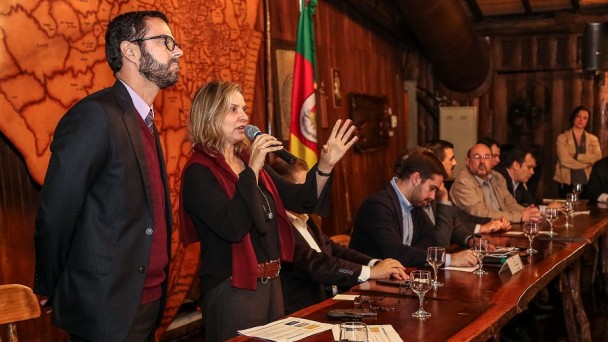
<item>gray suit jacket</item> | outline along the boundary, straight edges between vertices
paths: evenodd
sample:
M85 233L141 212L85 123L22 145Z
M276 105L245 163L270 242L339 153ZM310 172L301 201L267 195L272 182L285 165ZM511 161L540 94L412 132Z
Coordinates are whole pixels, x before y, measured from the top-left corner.
M151 248L152 238L147 229L155 227L151 189L138 114L125 87L119 80L112 87L104 89L81 100L65 114L57 126L51 146L52 155L40 196L35 235L36 253L35 292L48 297L53 307L53 320L56 325L78 336L93 341L120 341L125 339L139 306ZM165 208L167 232L167 253L170 253L172 218L165 165L159 138L155 136L165 195ZM163 301L166 290L166 280L163 286Z

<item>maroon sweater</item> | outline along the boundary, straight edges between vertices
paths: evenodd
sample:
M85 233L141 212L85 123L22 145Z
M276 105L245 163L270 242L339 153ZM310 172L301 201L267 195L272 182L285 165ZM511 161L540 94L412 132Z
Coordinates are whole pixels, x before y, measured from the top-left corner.
M145 281L140 303L141 305L153 302L161 298L162 294L162 284L166 278L165 269L168 263L167 246L167 233L165 207L165 197L161 174L159 159L154 135L151 133L142 118L139 121L142 134L148 172L153 200L154 218L154 222L152 238L152 243Z

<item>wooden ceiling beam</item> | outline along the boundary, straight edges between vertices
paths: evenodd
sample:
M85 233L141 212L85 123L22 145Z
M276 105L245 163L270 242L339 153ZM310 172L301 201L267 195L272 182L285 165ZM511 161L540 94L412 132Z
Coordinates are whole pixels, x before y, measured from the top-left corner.
M555 17L551 18L540 18L532 19L516 18L501 20L496 19L492 20L487 20L480 23L473 23L473 27L480 36L489 36L502 35L507 36L520 35L551 34L564 34L583 33L585 23L592 22L604 22L608 21L608 11L599 14L596 10L596 14L577 14L565 12L556 13Z
M346 13L352 18L361 23L385 37L411 47L419 45L413 33L392 1L374 0L325 0L331 5Z
M466 0L467 6L469 10L473 16L473 21L475 22L479 22L483 20L484 16L476 0Z

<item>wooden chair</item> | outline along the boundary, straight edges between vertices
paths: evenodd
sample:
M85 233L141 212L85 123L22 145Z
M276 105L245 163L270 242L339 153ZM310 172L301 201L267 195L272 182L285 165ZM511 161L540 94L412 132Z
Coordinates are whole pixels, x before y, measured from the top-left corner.
M4 324L8 324L8 342L18 341L17 331L16 329L15 322L27 320L39 317L40 315L40 308L37 298L29 287L17 284L10 284L6 285L0 285L0 325Z
M345 234L337 234L339 235L334 235L329 238L335 243L348 247L350 242L351 237L349 235Z

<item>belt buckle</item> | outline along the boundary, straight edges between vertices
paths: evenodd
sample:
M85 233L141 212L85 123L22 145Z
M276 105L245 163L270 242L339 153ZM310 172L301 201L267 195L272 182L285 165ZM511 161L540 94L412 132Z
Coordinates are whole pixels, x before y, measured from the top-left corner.
M277 277L280 272L281 267L280 262L277 258L277 260L273 260L271 261L258 264L258 268L260 271L260 268L265 276L268 272L271 265L277 264L277 270L274 275L259 278L262 284L267 284L269 280Z

